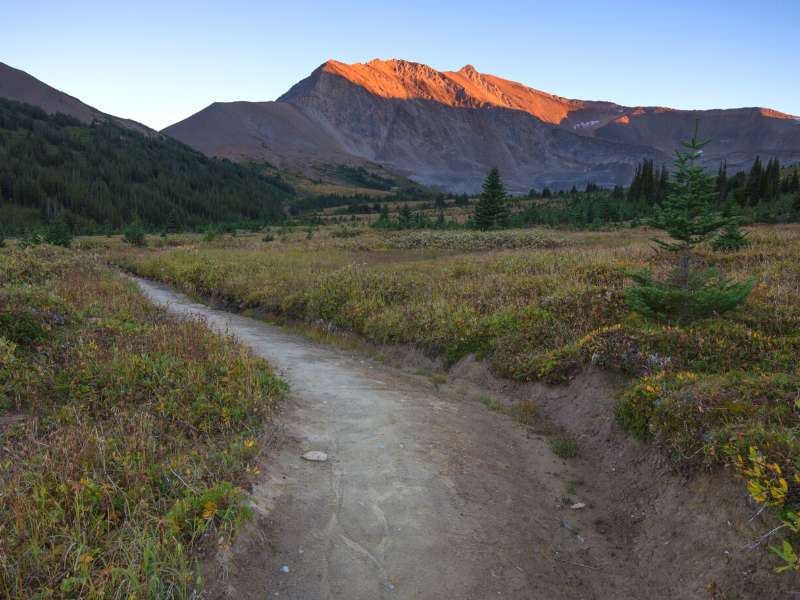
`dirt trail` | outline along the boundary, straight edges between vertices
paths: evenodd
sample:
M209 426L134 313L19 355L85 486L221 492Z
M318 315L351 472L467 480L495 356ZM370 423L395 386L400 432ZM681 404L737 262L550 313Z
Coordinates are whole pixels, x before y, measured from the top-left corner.
M178 315L203 317L214 328L232 333L257 354L267 359L291 384L291 394L278 419L281 441L265 458L262 480L252 493L258 517L208 573L209 597L361 600L388 599L612 599L699 597L689 593L666 593L633 556L629 545L613 521L598 489L605 475L591 471L591 461L564 461L553 454L546 439L480 404L440 390L425 379L332 347L323 346L263 322L202 306L159 284L137 280L148 298ZM331 456L327 463L302 461L302 452L321 449ZM587 502L586 510L573 510L560 500L566 495Z

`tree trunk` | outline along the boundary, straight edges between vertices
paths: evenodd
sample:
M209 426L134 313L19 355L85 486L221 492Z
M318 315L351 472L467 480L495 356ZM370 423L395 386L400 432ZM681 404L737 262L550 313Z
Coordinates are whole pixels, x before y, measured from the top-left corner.
M683 289L688 289L689 285L689 274L691 258L689 243L685 243L682 250L681 265L681 285Z

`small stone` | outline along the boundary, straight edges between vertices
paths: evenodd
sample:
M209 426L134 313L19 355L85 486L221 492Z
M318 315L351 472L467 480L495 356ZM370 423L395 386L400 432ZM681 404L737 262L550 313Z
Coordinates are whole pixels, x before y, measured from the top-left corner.
M570 508L573 510L578 510L582 509L586 507L586 504L582 502L578 502L574 504L572 504Z
M308 461L317 462L324 462L328 460L328 456L327 453L320 451L309 451L302 455L302 458Z
M284 565L281 567L281 571L284 573L289 573L289 569L288 565Z

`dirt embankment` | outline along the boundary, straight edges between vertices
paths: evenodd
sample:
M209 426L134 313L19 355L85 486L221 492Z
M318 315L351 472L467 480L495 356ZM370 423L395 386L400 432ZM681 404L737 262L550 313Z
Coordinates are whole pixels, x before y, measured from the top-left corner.
M778 522L767 513L760 513L750 500L744 484L723 470L688 474L677 471L657 448L636 441L618 427L614 417L614 403L623 379L598 369L588 367L568 385L555 387L537 383L517 384L495 378L486 365L470 357L455 365L450 372L451 385L472 387L471 395L492 393L510 403L526 400L535 402L541 422L575 436L580 450L574 464L585 480L587 508L580 513L580 521L603 535L632 561L635 569L651 581L651 593L642 592L642 597L659 598L767 599L790 598L800 596L800 583L791 576L780 576L772 572L773 558L764 548L776 540L763 538Z

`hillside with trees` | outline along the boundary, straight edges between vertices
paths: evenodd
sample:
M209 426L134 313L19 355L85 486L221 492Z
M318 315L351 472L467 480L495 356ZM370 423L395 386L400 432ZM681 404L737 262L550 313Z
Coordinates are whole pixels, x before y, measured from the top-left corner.
M8 235L63 220L74 232L93 233L118 231L135 221L150 230L183 230L223 223L244 224L277 222L283 218L282 203L294 195L294 189L277 177L265 176L252 167L209 158L166 136L146 136L111 123L86 124L63 114L49 115L39 108L0 98L0 228Z

